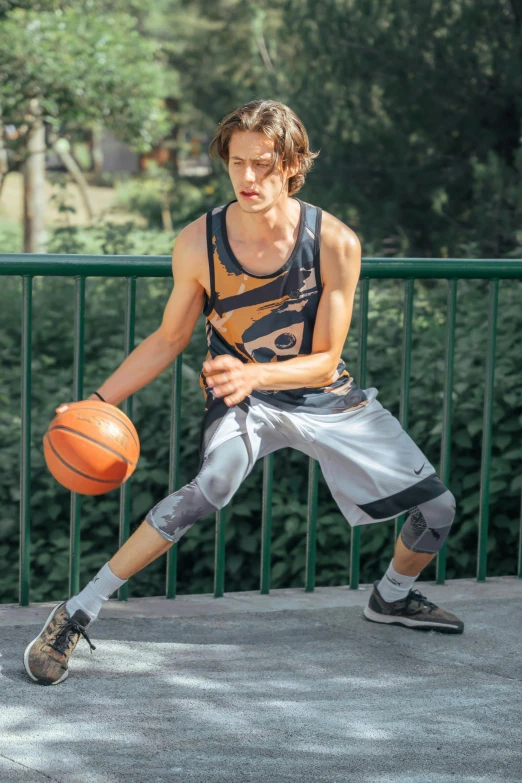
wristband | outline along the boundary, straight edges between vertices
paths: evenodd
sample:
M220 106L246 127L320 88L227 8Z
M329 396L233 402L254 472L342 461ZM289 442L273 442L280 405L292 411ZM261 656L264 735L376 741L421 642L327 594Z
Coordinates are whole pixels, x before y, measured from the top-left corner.
M93 393L98 396L101 401L106 402L106 401L101 395L98 391L94 391Z

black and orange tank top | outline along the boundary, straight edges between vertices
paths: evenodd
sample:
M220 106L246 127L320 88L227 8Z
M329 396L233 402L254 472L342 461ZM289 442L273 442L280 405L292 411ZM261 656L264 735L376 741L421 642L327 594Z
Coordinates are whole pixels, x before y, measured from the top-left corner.
M321 209L297 199L300 205L300 219L296 244L288 260L277 272L266 275L258 275L247 272L235 257L228 240L226 226L226 211L231 202L207 212L207 242L210 277L210 300L206 295L203 313L206 317L207 360L226 353L244 362L279 362L311 353L314 326L322 288L320 270L320 247ZM354 382L341 359L331 381L327 386L308 387L284 390L254 390L251 395L280 409L322 414L336 413L360 406L366 402L366 395ZM213 397L202 370L199 381L208 403Z

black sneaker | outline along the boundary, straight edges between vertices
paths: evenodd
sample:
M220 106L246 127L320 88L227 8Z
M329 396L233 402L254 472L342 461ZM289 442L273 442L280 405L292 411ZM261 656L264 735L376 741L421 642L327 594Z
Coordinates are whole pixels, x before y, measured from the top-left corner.
M27 646L24 655L24 666L31 679L42 684L49 685L57 684L65 680L69 673L68 666L69 659L81 636L87 641L92 651L95 647L91 642L85 629L90 620L89 616L79 609L70 617L65 607L65 601L55 607L52 611L39 635Z
M376 581L367 606L364 610L364 615L369 621L398 625L402 625L407 627L428 630L436 630L443 633L461 634L464 629L464 623L454 615L429 601L417 590L411 590L405 599L388 603L383 599L378 590L379 581Z

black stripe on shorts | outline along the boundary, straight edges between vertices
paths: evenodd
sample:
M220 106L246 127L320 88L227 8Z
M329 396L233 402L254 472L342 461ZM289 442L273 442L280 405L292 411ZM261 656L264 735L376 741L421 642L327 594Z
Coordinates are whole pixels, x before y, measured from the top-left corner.
M375 501L365 504L358 504L359 508L375 520L380 520L390 518L399 514L415 506L435 498L446 492L447 488L434 473L434 474L399 492L386 498Z

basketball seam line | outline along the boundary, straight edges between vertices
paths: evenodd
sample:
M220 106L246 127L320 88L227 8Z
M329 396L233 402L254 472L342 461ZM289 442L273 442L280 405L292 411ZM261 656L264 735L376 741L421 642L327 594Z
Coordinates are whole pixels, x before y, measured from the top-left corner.
M92 481L96 481L101 483L114 484L117 479L109 480L99 479L85 474L67 463L60 455L56 450L53 445L49 437L49 433L46 433L45 437L51 449L56 457L61 462L69 469L79 475Z
M62 425L56 425L48 430L48 434L49 433L56 430L62 430L70 432L95 444L108 451L118 457L124 461L129 465L135 467L135 463L134 463L126 458L118 452L92 438L69 427Z
M108 411L104 410L103 413L106 415L110 416L127 429L129 433L133 439L137 447L139 445L134 434L128 425L117 416ZM91 410L100 413L100 409L98 408L86 407L82 407L81 410Z

